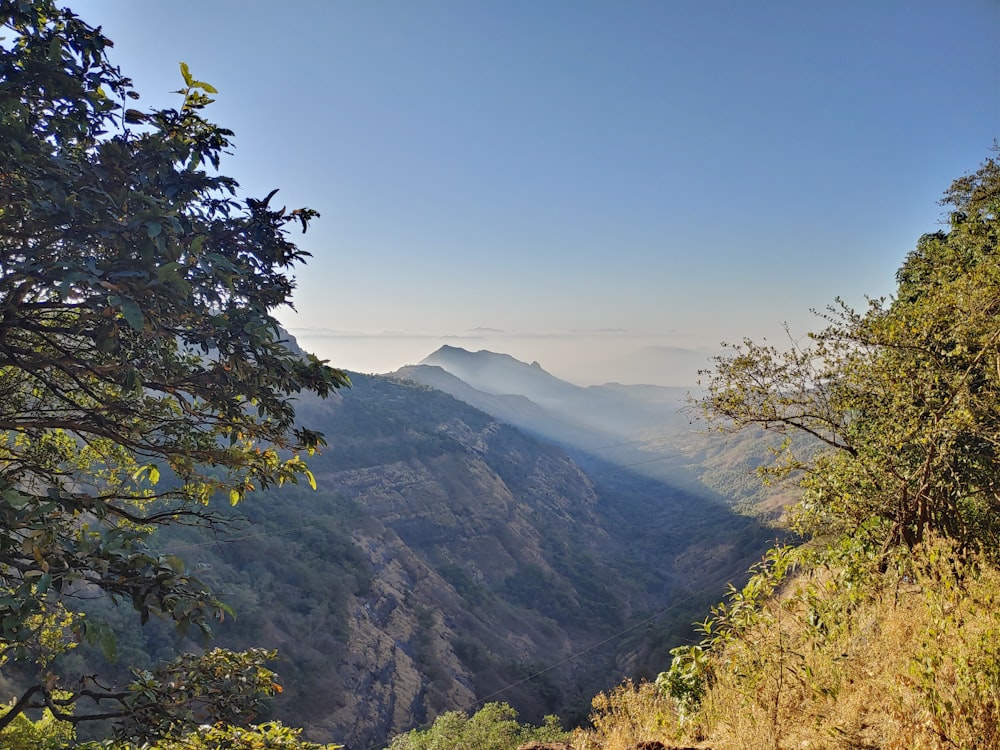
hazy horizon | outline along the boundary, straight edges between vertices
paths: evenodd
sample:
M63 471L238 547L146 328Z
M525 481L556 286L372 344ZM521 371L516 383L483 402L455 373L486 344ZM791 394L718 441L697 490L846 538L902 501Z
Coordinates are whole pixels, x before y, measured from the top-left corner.
M301 347L338 367L367 374L385 374L419 362L444 345L462 348L472 352L483 350L505 354L527 363L536 362L552 375L577 385L598 385L609 383L691 386L695 384L698 370L708 366L710 357L720 352L722 347L684 347L677 342L684 337L675 335L656 338L620 332L561 332L529 335L499 331L470 331L451 334L411 334L399 332L364 333L323 329L289 328Z

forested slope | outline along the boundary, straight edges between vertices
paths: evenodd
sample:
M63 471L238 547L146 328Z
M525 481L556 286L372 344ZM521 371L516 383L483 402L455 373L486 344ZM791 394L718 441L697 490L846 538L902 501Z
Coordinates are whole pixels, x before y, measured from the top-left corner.
M236 618L217 627L220 644L278 647L283 691L274 713L313 737L365 747L425 721L445 709L465 708L490 695L515 705L526 719L538 721L546 712L581 718L593 693L628 675L654 675L667 650L689 635L689 623L714 593L758 555L773 533L697 497L617 471L591 480L560 450L529 437L438 391L381 378L352 375L353 389L342 396L303 403L300 409L329 436L331 445L310 462L319 488L288 487L250 497L237 510L248 521L209 538L192 530L172 531L162 544L185 559L208 566L207 578L235 608ZM664 609L636 631L628 628Z

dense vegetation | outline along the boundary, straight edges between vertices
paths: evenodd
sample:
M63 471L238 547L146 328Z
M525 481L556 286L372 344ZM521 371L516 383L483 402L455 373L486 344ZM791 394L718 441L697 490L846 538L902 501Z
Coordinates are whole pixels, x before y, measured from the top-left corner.
M158 554L149 543L156 527L213 520L209 502L220 496L235 504L250 492L311 477L301 456L323 444L322 434L294 421L293 396L301 392L323 396L348 383L345 374L287 348L271 311L290 302L293 267L307 256L288 239L288 226L306 227L316 212L273 208L270 199L238 198L238 183L216 171L231 134L202 117L214 88L194 78L183 63L179 108L140 110L125 106L139 95L105 56L110 40L49 0L3 0L0 8L0 430L0 665L19 676L16 698L0 713L0 731L25 731L23 712L45 708L48 717L72 726L100 721L120 740L156 740L181 734L203 723L244 724L278 688L265 650L188 652L115 684L99 672L68 681L58 658L82 643L99 643L109 657L117 650L109 622L80 614L80 600L102 595L113 604L130 606L139 622L162 618L183 634L190 629L208 633L230 610L174 556Z
M556 742L568 739L557 716L547 716L543 725L534 726L517 722L518 713L504 703L488 703L471 715L458 711L447 712L438 717L430 727L401 734L394 739L387 750L435 750L447 748L474 748L478 750L507 750L529 742Z

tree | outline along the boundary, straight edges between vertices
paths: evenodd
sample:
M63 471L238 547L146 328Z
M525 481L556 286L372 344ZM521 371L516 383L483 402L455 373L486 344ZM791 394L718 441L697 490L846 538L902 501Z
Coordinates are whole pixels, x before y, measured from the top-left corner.
M801 529L810 533L846 532L863 536L887 549L896 545L915 546L930 532L956 539L961 548L982 550L995 555L1000 535L1000 264L997 241L1000 230L1000 164L991 158L975 173L957 180L945 195L950 229L923 236L897 273L898 291L892 300L872 300L863 314L839 302L825 313L827 328L784 350L747 341L716 361L702 403L710 417L726 429L754 425L775 431L807 433L823 449L807 455L787 452L777 471L804 470L804 495L795 512Z
M447 748L475 748L479 750L513 750L519 746L531 742L562 742L567 737L556 716L546 716L541 727L517 722L518 713L506 703L487 703L470 716L462 711L448 711L436 717L432 725L425 729L415 729L395 737L388 750L435 750Z
M0 732L0 741L7 750L61 750L72 745L75 735L73 727L66 722L59 721L46 709L38 720L33 721L22 712Z
M156 706L154 680L170 678L171 666L159 675L139 675L130 689L106 688L96 676L77 686L64 685L57 668L58 654L81 638L101 642L110 653L114 645L102 624L75 614L74 597L99 593L134 607L143 623L152 615L208 632L213 618L223 617L227 609L174 558L156 555L149 537L158 525L212 520L207 503L221 494L235 504L248 492L288 481L313 480L301 456L324 444L322 434L294 423L294 394L307 391L323 396L350 382L344 373L289 349L272 311L291 302L294 267L309 255L288 239L290 225L306 230L316 211L273 207L273 196L239 199L237 182L217 171L232 134L202 117L215 89L195 79L183 63L180 107L140 111L125 106L139 95L106 56L111 41L52 0L0 0L0 396L0 658L33 666L27 690L0 717L0 730L28 707L46 706L56 718L76 723L96 718L111 719L129 736L176 731L196 720L237 717L260 696L233 707L213 692L188 691L196 703ZM249 683L267 692L273 673L260 671L261 652L234 656L226 668L255 676ZM205 666L183 661L189 675Z

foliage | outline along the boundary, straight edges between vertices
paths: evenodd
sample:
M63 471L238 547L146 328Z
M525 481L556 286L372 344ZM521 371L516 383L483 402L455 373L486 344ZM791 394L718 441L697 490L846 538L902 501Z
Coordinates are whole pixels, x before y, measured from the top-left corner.
M332 744L318 744L300 740L301 730L283 726L280 722L269 722L244 728L221 725L202 725L198 730L174 739L165 739L140 746L112 742L92 743L81 746L81 750L337 750L344 746Z
M581 750L629 750L643 746L639 743L666 740L667 746L673 746L673 739L681 736L673 706L660 689L648 682L635 683L627 681L610 691L593 697L589 729L578 729L574 731L571 742L572 747Z
M789 450L774 471L805 470L803 498L797 509L797 527L811 534L861 533L884 550L894 545L916 546L929 531L958 540L963 550L995 550L1000 530L1000 486L996 469L1000 435L1000 266L996 239L1000 223L1000 165L989 159L979 171L955 182L944 198L951 209L949 231L924 235L899 271L896 299L871 301L863 315L839 302L824 315L828 326L800 346L794 342L787 350L747 341L716 361L715 370L708 374L704 408L724 429L756 425L769 430L806 432L827 449L805 458Z
M56 719L50 710L45 709L38 720L33 720L23 713L18 714L0 733L0 745L9 750L59 750L71 745L75 737L74 727L69 723ZM14 706L12 701L8 708Z
M254 649L238 653L216 648L202 655L185 654L153 670L140 670L119 700L128 709L116 731L121 737L158 737L174 735L181 729L202 723L242 724L254 719L264 707L265 699L281 690L275 674L263 664L275 658L277 653Z
M996 747L998 739L997 681L995 672L997 624L996 607L1000 583L997 570L981 558L956 568L954 543L929 541L896 558L885 574L877 575L874 559L864 586L852 585L853 574L840 565L819 566L793 580L782 595L764 605L769 624L760 624L718 654L715 685L703 716L707 732L742 737L743 747L776 747L780 743L795 744L809 734L838 737L845 746L912 747Z
M701 644L682 646L671 650L672 659L670 669L659 674L655 684L676 703L679 720L683 722L700 708L711 681L709 650Z
M711 615L697 626L703 636L701 643L674 648L671 652L673 657L670 668L658 676L655 684L675 702L679 720L682 724L699 709L713 681L713 663L709 655L742 638L752 628L771 623L763 605L775 592L788 575L795 570L800 553L797 548L781 545L768 550L761 562L751 568L752 575L744 586L739 589L729 583L727 601L714 607Z
M581 749L624 750L643 740L658 740L668 745L701 742L720 750L753 750L794 747L909 748L1000 747L1000 649L1000 570L984 556L972 556L957 564L955 542L930 538L911 550L900 550L884 573L878 574L880 559L873 555L862 577L856 551L845 548L803 555L800 568L775 593L756 602L754 619L738 635L697 653L711 680L698 682L700 700L686 709L670 692L666 677L657 684L624 685L594 699L591 731L578 730L572 745Z
M155 526L212 519L204 504L221 493L235 503L255 489L312 478L299 454L324 444L321 433L294 424L293 399L301 391L324 395L349 382L343 373L289 349L271 312L291 300L291 269L308 256L288 239L288 224L307 226L315 211L272 208L273 192L263 199L237 199L237 182L215 171L232 134L201 116L215 88L194 79L185 64L179 109L126 109L125 102L139 97L105 55L111 41L51 0L1 0L0 10L0 266L0 599L2 658L17 660L32 678L24 693L0 718L1 730L27 708L45 705L57 717L73 722L112 718L138 736L180 726L191 703L142 701L144 676L126 691L107 687L95 678L66 696L55 661L73 638L101 643L110 657L115 645L103 623L72 614L72 598L102 592L116 603L129 602L144 623L151 615L206 632L228 609L175 558L154 554L147 541ZM225 718L254 708L257 696L205 689L190 696L206 708L213 702ZM185 656L184 673L205 679L213 664ZM261 669L259 653L231 656L251 670ZM81 709L83 697L98 708Z
M529 742L551 742L564 740L566 736L556 716L547 716L543 725L536 727L517 723L517 712L505 703L487 703L472 716L458 711L449 711L437 717L429 729L414 730L396 737L388 750L513 750L520 745Z

